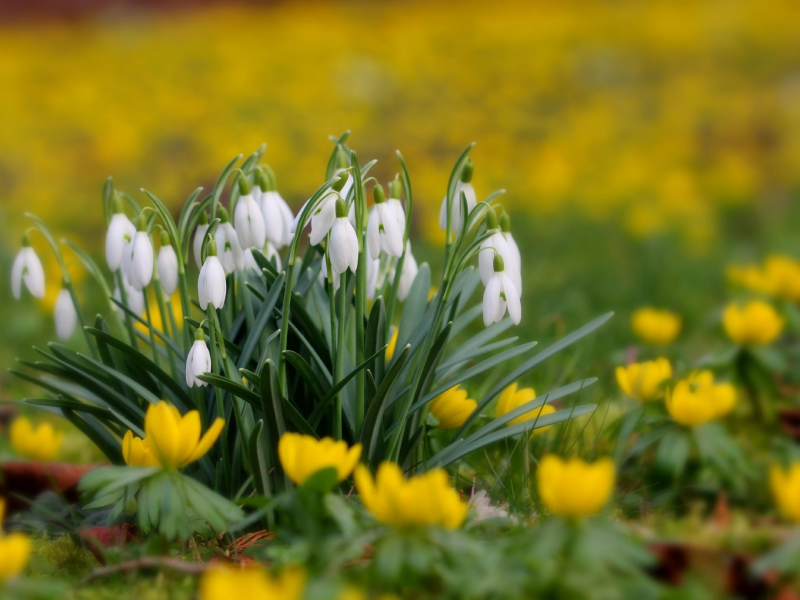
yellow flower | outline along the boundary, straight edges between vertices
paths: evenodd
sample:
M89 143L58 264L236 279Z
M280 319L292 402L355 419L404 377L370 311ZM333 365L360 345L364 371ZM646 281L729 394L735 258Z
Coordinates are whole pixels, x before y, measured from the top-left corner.
M790 257L781 255L770 255L764 262L763 267L751 265L742 267L738 266L729 267L727 274L730 281L735 284L759 293L788 300L794 302L800 301L800 264Z
M156 404L151 404L145 416L145 432L147 437L143 440L134 436L131 431L127 432L123 440L122 449L123 457L127 464L133 466L161 466L166 469L179 469L203 457L217 440L224 426L224 419L218 417L205 434L201 436L201 426L200 415L197 410L190 411L182 417L177 408L163 401Z
M300 600L303 596L306 583L305 573L300 568L292 568L284 570L277 575L273 575L259 567L255 566L236 567L225 565L220 565L212 568L203 575L199 588L199 600L220 600L224 598L239 598L249 600Z
M469 399L466 390L460 389L458 385L444 392L435 398L430 405L430 411L438 420L440 429L451 429L461 426L477 407L477 403L474 399Z
M615 475L615 467L611 458L602 458L591 464L577 458L565 460L555 455L549 454L541 459L538 469L538 489L542 502L557 516L572 518L580 518L596 513L606 504L614 489Z
M532 388L526 388L518 389L518 384L515 382L503 390L498 399L496 410L496 417L500 417L514 410L536 398L536 391ZM556 412L555 407L546 403L541 406L523 414L511 420L507 425L509 426L536 419L539 417ZM551 425L532 430L531 436L540 434L545 432L553 426Z
M672 375L672 368L667 358L659 358L655 360L631 364L624 367L616 367L616 379L621 388L627 395L636 399L641 402L653 401L663 394L663 385Z
M386 360L391 360L393 357L395 352L398 336L399 328L394 328L387 348L385 354Z
M784 517L800 524L800 462L795 462L786 470L777 465L770 468L770 483L773 495L779 510Z
M31 552L31 543L29 537L22 533L15 532L8 535L4 535L0 534L0 584L16 576L23 570L27 563ZM5 499L0 497L0 524L2 524L5 514Z
M63 438L63 433L55 430L51 423L47 422L41 423L36 427L25 417L17 417L10 427L10 439L15 452L23 457L39 461L51 461L59 451Z
M665 403L668 411L675 421L685 426L698 426L725 415L733 409L736 399L735 387L728 383L714 383L713 374L708 370L692 373L684 380L677 383L674 390L666 394Z
M450 529L458 528L463 522L467 514L468 506L449 484L447 472L442 469L435 469L405 480L398 464L384 461L378 468L377 475L374 479L367 467L360 465L355 470L355 480L363 505L382 523L396 527L408 527L434 525Z
M731 340L740 345L767 345L774 341L782 331L784 324L784 320L770 304L757 300L746 303L743 307L734 302L729 304L724 311L723 318L724 329Z
M302 485L309 477L326 468L335 468L340 482L345 480L352 472L360 458L362 450L361 444L356 444L348 449L347 443L343 441L336 441L328 437L318 440L311 436L288 432L280 438L278 449L280 461L287 476L297 485Z
M635 335L644 342L654 345L666 345L675 340L681 330L681 319L677 314L664 310L646 307L638 310L632 315L631 322Z

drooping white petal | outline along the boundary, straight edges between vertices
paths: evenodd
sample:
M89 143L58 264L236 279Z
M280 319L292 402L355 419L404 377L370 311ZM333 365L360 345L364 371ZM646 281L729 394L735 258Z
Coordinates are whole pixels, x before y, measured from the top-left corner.
M376 260L379 256L381 247L380 234L380 219L376 204L370 213L367 225L367 246L369 257Z
M33 297L41 299L45 294L45 284L44 271L40 260L31 246L23 246L16 258L12 266L12 293L15 299L20 299L22 287L23 283Z
M196 378L206 373L211 372L211 357L205 341L201 340L196 340L191 348L187 357L185 372L186 385L190 388L196 386L205 388L208 384Z
M117 213L112 216L107 232L105 247L106 260L110 270L115 273L120 267L122 263L124 247L132 241L137 229L124 213Z
M167 296L174 294L178 286L178 260L174 248L170 245L163 245L160 249L157 261L157 268L160 281L162 287Z
M235 228L240 244L241 248L262 248L266 240L265 231L265 222L261 210L252 195L248 194L239 198L234 213L234 220Z
M397 222L401 232L405 233L406 223L406 216L401 201L395 198L389 198L386 203Z
M216 239L219 259L226 273L232 273L235 271L242 271L244 268L244 258L243 251L236 233L232 225L229 223L221 223L216 230Z
M380 260L378 259L367 258L367 297L371 302L375 299L377 290L380 286Z
M59 339L64 340L68 339L72 334L77 323L78 316L71 296L68 290L62 288L57 298L54 311L54 318L56 330Z
M226 296L226 286L225 271L218 257L214 256L208 256L200 272L198 283L198 299L202 310L206 310L209 303L218 309L223 307Z
M284 239L280 244L276 244L276 248L279 249L290 244L293 236L294 231L290 231L290 227L294 220L294 216L291 209L284 199L280 196L279 192L275 192L276 198L276 202L280 209L284 223Z
M140 290L149 285L153 274L153 248L148 234L143 231L138 231L135 235L132 244L130 264L130 269L128 274L130 283L133 287Z
M267 191L262 194L261 208L264 219L266 239L278 248L288 244L291 239L291 235L289 231L293 218L291 211L286 203L276 191Z
M198 268L201 268L203 263L202 256L202 244L209 227L209 224L201 224L197 226L193 240L193 254L195 262Z
M257 263L255 259L251 248L248 248L243 251L244 261L244 270L252 269L258 271L260 270Z
M509 249L511 261L510 267L505 267L514 284L521 297L522 288L521 273L521 255L518 246L510 232L504 232L503 236Z
M452 203L451 214L451 229L456 235L460 234L463 225L463 221L476 206L476 194L471 183L460 182L456 188ZM447 197L445 197L440 208L440 228L444 231L447 226ZM467 215L462 215L461 194L463 190L467 203Z
M144 310L144 297L143 292L132 287L123 276L123 285L125 293L125 304L134 314L141 315ZM117 301L122 302L122 296L119 287L115 287L112 297ZM127 313L118 307L115 308L121 317L125 317Z
M404 301L407 297L418 272L418 266L411 250L410 240L406 245L406 252L402 271L400 275L400 280L397 287L397 295L399 300Z
M483 311L484 325L487 327L493 323L498 321L497 316L502 301L500 295L502 288L502 284L499 277L493 276L488 283L485 290L483 300Z
M513 256L504 238L499 231L481 243L481 250L479 254L479 269L482 282L486 285L495 272L493 266L495 254L499 254L502 257L507 269L512 266Z
M514 284L512 279L507 275L502 278L503 293L509 315L514 325L518 325L521 320L521 306L520 295Z
M385 252L388 256L398 257L402 254L404 230L401 230L395 216L391 211L387 204L384 203L381 213L381 222L383 229L380 234L381 240L381 250Z
M322 241L331 229L336 219L336 202L339 197L334 191L323 198L321 202L317 207L311 219L311 226L310 243L315 246Z
M344 273L349 268L355 273L358 261L358 240L355 232L352 226L344 216L336 219L332 227L328 251L330 258L332 271L336 274Z

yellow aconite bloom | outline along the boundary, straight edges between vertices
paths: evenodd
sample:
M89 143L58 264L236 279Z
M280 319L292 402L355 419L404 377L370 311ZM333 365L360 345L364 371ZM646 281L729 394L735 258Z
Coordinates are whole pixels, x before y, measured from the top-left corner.
M31 543L29 537L22 533L16 532L8 535L4 535L0 534L0 584L15 577L23 570L27 563L31 552ZM5 500L0 497L0 523L3 522L5 514Z
M681 330L681 318L676 314L669 311L647 307L635 311L631 319L632 328L636 336L646 343L654 345L666 345L675 340Z
M537 473L539 494L544 504L557 516L572 518L581 518L598 512L607 502L613 491L615 479L615 467L611 458L602 458L591 464L577 458L565 460L555 455L549 454L541 459Z
M395 351L398 338L398 334L399 328L394 328L393 332L387 347L385 354L386 360L390 360L393 358Z
M764 262L763 267L751 265L747 266L733 266L728 269L727 274L729 281L734 284L759 293L796 302L800 301L800 263L790 257L781 255L770 255Z
M352 472L361 457L362 448L361 444L356 444L349 449L345 441L336 441L328 437L318 440L311 436L288 432L281 437L279 442L278 451L281 464L287 476L297 485L302 485L309 477L326 468L335 468L340 482L345 480Z
M685 426L698 426L720 417L732 410L735 404L736 398L735 388L729 383L714 383L713 375L710 371L692 372L688 378L679 382L672 391L668 391L665 400L666 408L675 421Z
M430 411L438 420L440 429L451 429L461 426L477 407L477 403L474 399L469 399L466 390L460 389L458 385L444 392L435 398L430 405Z
M536 391L532 388L526 388L518 389L518 384L515 382L503 390L498 399L496 410L496 417L500 417L514 410L536 398ZM510 426L536 419L539 417L556 412L555 407L545 403L540 407L536 408L513 419L506 425ZM552 425L532 430L531 436L543 433L552 427Z
M660 398L663 392L663 385L672 375L672 368L667 358L659 358L655 360L631 364L624 367L616 367L616 379L621 388L627 395L636 399L641 402L651 401Z
M755 300L742 306L734 302L727 306L723 315L723 323L725 331L731 340L740 345L767 345L774 341L781 332L784 325L784 320L772 306L766 302Z
M58 431L48 422L42 423L35 427L26 417L17 417L10 427L10 439L15 452L23 457L39 461L51 461L59 451L63 438L63 433Z
M287 569L277 575L273 575L261 568L253 566L239 567L220 565L209 570L203 575L199 588L199 600L220 600L226 598L236 598L250 600L299 600L303 597L306 581L305 573L299 568Z
M770 484L775 501L779 510L784 517L800 524L800 462L795 462L786 470L777 465L770 468Z
M384 461L378 468L377 475L374 480L367 466L359 465L355 472L355 480L363 505L382 523L396 527L408 527L432 525L452 529L459 527L467 515L468 505L462 501L459 494L450 486L447 473L444 469L435 469L405 480L398 464Z
M151 404L145 416L145 428L146 438L142 440L129 431L124 437L122 447L123 458L129 466L161 466L166 469L179 469L203 457L217 440L224 426L224 419L218 417L205 434L201 436L201 426L200 415L197 410L190 411L182 417L177 408L163 401L156 404Z

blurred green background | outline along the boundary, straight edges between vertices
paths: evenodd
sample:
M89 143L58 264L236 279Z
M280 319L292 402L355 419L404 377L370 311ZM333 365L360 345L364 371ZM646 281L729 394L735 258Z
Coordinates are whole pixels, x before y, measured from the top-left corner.
M800 3L790 0L531 2L404 2L226 3L50 2L39 0L4 10L0 34L0 306L3 317L0 362L4 365L54 336L51 313L60 284L57 268L40 236L33 242L46 264L49 294L39 305L11 300L8 274L30 211L45 219L56 233L77 241L101 258L104 235L99 189L110 174L118 188L138 197L143 186L177 209L198 184L210 188L223 166L234 156L268 143L265 159L276 171L281 192L296 209L322 181L331 145L327 136L351 129L350 143L364 162L377 157L374 174L387 181L398 169L393 150L400 149L407 160L416 194L413 235L427 243L416 245L416 255L438 265L438 211L452 163L461 149L474 140L475 186L480 198L501 187L525 261L522 338L547 340L610 309L619 314L583 351L610 371L607 358L632 341L627 316L642 304L670 308L684 316L684 342L718 327L714 312L726 299L725 266L775 251L798 255L800 166ZM0 395L10 395L8 377L0 374ZM81 293L97 293L87 282ZM75 279L86 278L75 264Z

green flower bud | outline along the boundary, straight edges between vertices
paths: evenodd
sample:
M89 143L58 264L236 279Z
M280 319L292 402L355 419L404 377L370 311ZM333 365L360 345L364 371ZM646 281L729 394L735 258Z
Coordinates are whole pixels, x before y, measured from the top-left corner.
M25 247L30 247L31 243L29 235L26 231L22 237L22 246Z
M348 214L348 208L345 202L340 197L336 202L336 218L347 218Z
M262 168L256 168L254 171L254 182L261 190L265 192L270 190L270 184L269 179L267 175Z
M374 201L377 204L384 203L386 199L383 188L380 184L376 184L373 189L373 193Z
M467 158L461 172L460 178L461 182L466 183L470 183L473 176L474 166L470 158Z
M511 231L511 227L510 218L508 213L504 212L500 217L499 221L500 227L502 232L506 233Z
M213 237L210 237L207 246L207 256L217 256L217 245Z
M230 220L229 214L225 207L219 205L218 210L218 216L223 224L229 222Z
M161 247L162 246L170 246L171 244L170 236L166 230L162 230L160 236Z
M201 323L199 327L197 328L195 336L195 340L198 341L205 341L205 334Z
M337 168L343 169L349 167L349 163L348 158L343 148L339 145L337 153Z
M495 272L500 272L504 271L504 262L502 257L499 253L495 253L493 264L493 268Z
M240 195L245 196L250 194L252 187L244 174L241 170L237 169L238 173L239 173L238 184L240 192Z
M338 179L332 184L331 189L332 189L338 192L342 190L348 178L348 174L343 174L345 175L340 175L339 179Z
M143 232L147 230L147 220L144 213L140 213L136 220L136 228L138 232Z
M205 211L206 210L202 211L199 217L198 224L201 225L208 225L209 221L207 212Z
M122 195L119 191L114 190L112 194L111 201L111 213L114 214L123 213L123 200Z
M397 175L394 180L390 184L390 198L400 199L402 191L402 185Z
M487 229L491 230L498 229L499 225L497 216L494 210L488 209L486 216L485 221Z

